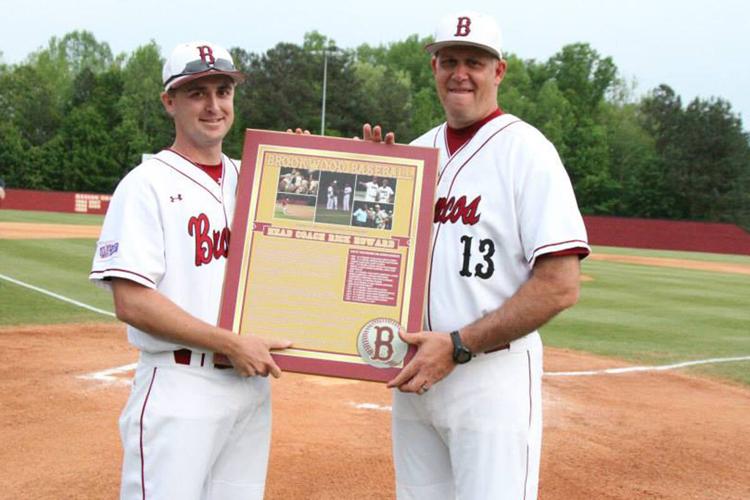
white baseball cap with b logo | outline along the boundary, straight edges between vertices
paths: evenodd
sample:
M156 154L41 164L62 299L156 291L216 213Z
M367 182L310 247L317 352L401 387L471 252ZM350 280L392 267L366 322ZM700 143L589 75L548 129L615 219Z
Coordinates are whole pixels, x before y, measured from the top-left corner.
M471 11L449 15L443 18L435 31L434 42L426 45L425 49L434 55L442 48L449 46L474 46L487 51L498 58L502 58L502 33L493 17Z
M188 82L202 77L216 74L230 76L237 84L245 80L245 75L236 69L230 53L222 47L214 43L203 41L195 41L181 44L174 48L164 65L162 74L165 91L178 87Z

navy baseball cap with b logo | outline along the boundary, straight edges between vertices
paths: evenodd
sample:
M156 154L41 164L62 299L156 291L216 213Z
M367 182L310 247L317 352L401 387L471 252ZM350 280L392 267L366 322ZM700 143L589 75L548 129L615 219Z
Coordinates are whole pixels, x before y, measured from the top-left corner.
M243 82L246 76L235 68L230 52L214 43L203 41L196 41L177 45L165 62L162 75L165 91L176 88L188 82L202 77L216 74L229 76L237 83Z
M434 55L442 48L449 46L474 46L487 51L498 58L502 58L502 36L501 31L494 19L490 16L470 11L450 15L443 18L435 31L434 42L426 45L425 49Z

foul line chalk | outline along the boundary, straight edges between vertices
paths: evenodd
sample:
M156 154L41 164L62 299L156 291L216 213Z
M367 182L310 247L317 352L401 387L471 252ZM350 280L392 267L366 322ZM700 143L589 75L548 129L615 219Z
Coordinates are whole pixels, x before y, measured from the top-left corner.
M750 356L739 356L741 357L718 358L691 361L667 365L651 366L639 366L586 371L548 372L544 372L543 376L548 377L567 377L584 376L607 375L614 375L627 373L657 371L665 371L698 365L731 362L750 361ZM388 412L393 410L391 406L383 406L372 403L360 403L348 402L351 406L357 409L384 411Z
M97 308L58 294L42 288L23 282L2 274L0 274L0 279L2 279L12 283L38 292L54 298L91 311L104 315L115 317L114 313Z
M114 383L125 385L131 385L131 380L116 376L136 369L137 363L133 363L131 364L125 365L87 374L76 376L80 379L97 381L111 384Z
M544 377L565 377L607 375L614 375L627 373L657 371L667 371L697 365L732 362L750 361L750 356L740 356L742 357L715 358L691 361L667 365L651 366L639 366L587 371L545 372ZM80 379L97 381L112 384L130 385L131 380L116 376L136 369L137 363L130 364L77 376ZM391 407L370 403L360 403L348 402L351 406L357 409L384 411L391 411Z
M692 366L708 364L732 362L749 361L750 356L739 356L741 357L718 358L691 361L667 365L651 366L638 366L585 371L544 372L544 377L565 377L611 375L640 372L665 371ZM0 278L16 285L24 287L62 301L106 316L115 317L114 313L94 307L39 287L20 281L0 273ZM122 382L130 385L130 380L125 380L115 375L135 369L136 363L97 372L78 376L78 378L112 383ZM356 409L364 409L386 411L390 411L391 407L378 405L370 403L351 403Z
M620 374L636 372L665 371L697 365L732 362L745 361L750 361L750 356L740 356L742 357L715 358L676 363L676 364L652 366L639 366L605 369L601 370L583 371L551 372L544 372L544 376L554 377L577 376L588 376L601 375Z
M388 412L392 410L392 406L384 406L372 403L359 403L349 402L350 405L357 409L372 410L384 411Z

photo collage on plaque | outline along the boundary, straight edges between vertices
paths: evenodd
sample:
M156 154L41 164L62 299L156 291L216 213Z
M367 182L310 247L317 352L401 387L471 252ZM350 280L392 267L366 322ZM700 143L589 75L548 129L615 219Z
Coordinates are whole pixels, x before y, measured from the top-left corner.
M392 226L397 179L390 177L382 177L284 167L280 168L277 191L275 217L296 220L303 220L318 223L342 225L375 229L390 230Z

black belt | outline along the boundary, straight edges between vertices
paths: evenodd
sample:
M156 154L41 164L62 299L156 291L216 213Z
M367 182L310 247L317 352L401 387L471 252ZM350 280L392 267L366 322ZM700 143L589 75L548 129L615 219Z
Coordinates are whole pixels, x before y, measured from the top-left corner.
M496 352L511 348L509 343L507 344L484 351L484 354L489 354L495 352Z
M175 363L185 365L190 365L194 353L191 350L183 348L183 349L176 350L173 352ZM214 368L219 369L226 369L233 368L233 366L229 364L214 363ZM201 359L200 366L204 366L205 353L201 353ZM196 355L199 353L195 353Z

